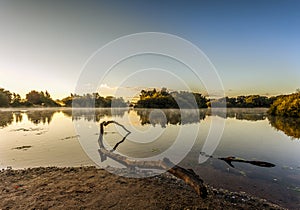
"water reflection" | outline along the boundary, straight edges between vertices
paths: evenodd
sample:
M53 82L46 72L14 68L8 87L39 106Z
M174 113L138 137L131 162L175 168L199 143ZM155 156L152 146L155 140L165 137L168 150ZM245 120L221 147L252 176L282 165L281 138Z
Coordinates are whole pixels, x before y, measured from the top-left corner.
M13 113L11 112L3 111L5 112L0 112L0 128L6 127L7 126L11 124L12 124L13 120L14 120L13 115Z
M228 118L233 118L239 120L255 121L264 120L267 118L267 109L237 109L231 108L233 109L226 109L228 110L220 109L215 109L213 115L210 109L209 109L206 114L210 116L217 116L225 119Z
M106 117L123 117L126 112L135 112L139 117L140 124L143 125L151 124L153 126L160 125L163 129L168 125L180 125L198 123L206 118L206 116L216 116L224 118L230 118L239 120L254 121L259 121L268 119L271 126L277 130L282 131L288 136L294 139L300 139L300 119L268 116L267 109L240 109L214 110L213 115L210 109L190 110L164 109L160 110L156 109L137 109L133 110L129 109L115 109L105 108L103 109L43 109L33 110L35 109L27 110L10 110L0 111L0 128L3 128L12 124L13 122L20 123L27 117L29 121L37 125L42 124L50 124L55 113L61 112L67 117L72 119L72 121L84 120L88 121L99 122Z
M22 122L23 118L23 116L21 112L17 111L0 111L0 128L3 128L10 125L14 122L18 123Z
M277 130L282 131L287 135L291 137L293 138L291 139L300 139L300 119L298 118L288 118L280 117L268 116L269 123Z
M72 119L72 121L75 121L83 119L87 121L91 121L98 122L105 117L113 117L111 116L119 117L123 117L126 111L127 113L128 109L123 108L125 109L119 108L121 109L115 109L106 108L102 109L73 109L62 110L62 112L65 116L73 118Z
M236 115L236 119L241 120L254 121L265 120L267 116L267 114L265 113L258 113L254 114L248 113L237 113Z
M41 110L37 111L33 110L29 110L31 111L26 112L29 122L30 121L37 125L40 124L50 124L54 114L59 111L57 110Z
M173 125L199 123L202 120L204 120L206 116L217 116L225 119L228 118L233 118L238 120L257 121L264 120L268 117L266 109L218 109L214 110L212 114L212 109L208 109L192 110L194 109L186 110L180 110L176 109L172 110L168 109L163 109L159 111L152 109L135 109L136 112L140 118L141 125L152 124L153 126L157 125L161 125L162 127L166 127L166 125L171 124Z
M15 112L14 114L15 118L15 122L17 123L21 123L23 119L23 114L20 112Z
M141 125L150 124L154 125L153 126L157 125L161 125L161 127L165 128L167 124L176 125L182 125L186 124L199 123L200 121L205 119L207 110L180 110L176 109L172 110L163 109L158 111L159 110L151 109L137 109L136 112L139 117L140 117L140 121Z

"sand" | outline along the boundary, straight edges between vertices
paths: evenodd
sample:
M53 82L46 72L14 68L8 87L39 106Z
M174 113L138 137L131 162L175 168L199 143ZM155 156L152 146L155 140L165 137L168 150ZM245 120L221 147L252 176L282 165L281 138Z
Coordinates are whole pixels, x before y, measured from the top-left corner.
M21 170L14 170L8 169L0 171L0 209L284 209L265 200L248 195L245 193L236 193L221 189L215 189L207 185L210 195L205 199L200 198L190 187L180 180L167 173L149 178L127 178L118 176L110 173L105 170L92 167L66 168L49 167L45 168L37 168Z

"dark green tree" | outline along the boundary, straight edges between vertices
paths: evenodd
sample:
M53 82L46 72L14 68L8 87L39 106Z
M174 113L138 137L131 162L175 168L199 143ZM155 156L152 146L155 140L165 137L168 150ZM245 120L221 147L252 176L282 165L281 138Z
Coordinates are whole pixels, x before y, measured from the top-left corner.
M47 90L45 94L43 91L39 92L33 90L26 94L26 98L27 102L32 104L35 105L50 107L58 107L59 105L51 98L49 93L48 92Z
M24 105L24 103L23 103L20 95L15 93L12 94L13 98L12 96L11 106L16 107L18 107Z
M10 105L12 98L12 94L10 93L11 92L2 88L0 88L0 107L8 107Z

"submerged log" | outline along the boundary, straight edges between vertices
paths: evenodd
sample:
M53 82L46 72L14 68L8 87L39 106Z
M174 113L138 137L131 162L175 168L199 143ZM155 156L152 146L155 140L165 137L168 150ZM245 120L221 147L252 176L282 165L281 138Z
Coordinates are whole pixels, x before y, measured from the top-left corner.
M235 166L231 163L233 162L237 162L246 163L254 165L261 167L269 167L267 168L275 167L276 165L272 163L264 161L254 160L246 160L232 156L226 157L215 157L211 155L209 155L204 152L200 152L200 155L202 155L208 158L211 158L225 161L227 164L233 168L235 168Z
M238 162L247 163L258 166L263 167L275 167L275 164L264 161L260 161L256 160L251 161L238 158L232 156L228 157L222 158L217 158L224 161L229 165L234 168L234 164L233 166L232 162Z
M100 132L98 141L99 145L98 151L100 155L101 161L104 161L108 157L127 167L139 168L156 169L165 170L176 177L183 180L186 184L190 185L201 198L206 198L208 193L205 185L204 184L202 179L196 174L195 174L193 170L188 170L174 164L167 157L162 160L154 161L146 161L132 160L128 158L118 154L114 153L114 152L121 143L125 141L126 138L131 132L125 128L126 127L115 121L105 121L100 124ZM117 143L112 150L107 150L104 145L103 142L104 127L112 123L116 124L124 129L127 133L120 142Z

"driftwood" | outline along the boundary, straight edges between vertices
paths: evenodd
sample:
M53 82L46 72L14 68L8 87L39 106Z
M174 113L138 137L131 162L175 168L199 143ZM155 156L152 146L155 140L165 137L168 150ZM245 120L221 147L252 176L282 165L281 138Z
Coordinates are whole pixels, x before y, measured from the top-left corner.
M275 167L275 164L263 161L252 161L251 159L251 161L238 158L232 156L228 157L222 158L217 158L224 161L229 165L234 168L234 164L233 166L232 162L238 162L247 163L258 166L263 167Z
M98 149L100 156L102 162L108 157L127 167L132 168L138 167L139 168L156 169L165 170L178 178L182 179L186 183L192 187L200 197L205 198L207 197L207 190L204 184L202 179L196 174L195 174L193 170L188 170L174 164L167 157L162 160L154 161L145 161L131 160L128 158L118 154L114 153L114 152L121 143L125 141L126 138L131 132L124 127L124 126L119 123L115 121L105 121L100 124L100 132L98 141L100 149ZM127 133L120 142L117 143L112 150L107 150L104 145L103 142L104 127L112 123L116 124L124 129Z
M254 165L261 167L269 167L269 168L277 166L274 164L269 162L256 160L246 160L239 158L233 157L235 156L223 157L215 157L211 155L209 155L204 152L200 152L200 155L202 155L209 158L217 159L225 161L227 164L233 168L235 168L235 166L231 163L233 162L237 162L246 163Z

